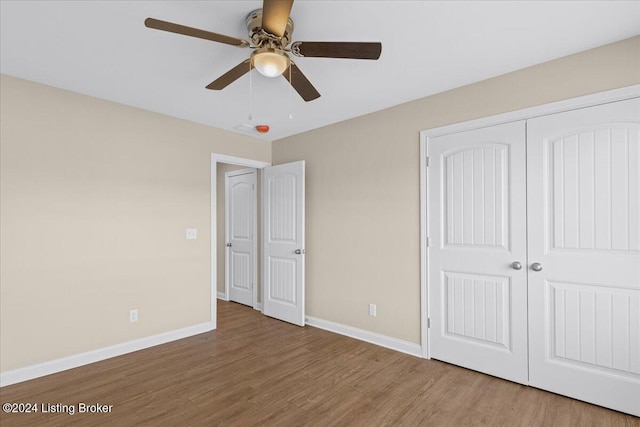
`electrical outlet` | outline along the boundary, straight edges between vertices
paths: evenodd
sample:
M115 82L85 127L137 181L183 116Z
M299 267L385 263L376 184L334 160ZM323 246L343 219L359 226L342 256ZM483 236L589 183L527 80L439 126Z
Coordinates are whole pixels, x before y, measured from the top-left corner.
M369 304L369 315L375 317L376 317L377 313L377 308L375 304Z
M190 240L194 240L197 239L197 229L193 228L190 228L186 229L186 239Z
M138 320L138 310L136 309L132 309L134 310L130 310L129 315L129 320L131 323L139 321Z

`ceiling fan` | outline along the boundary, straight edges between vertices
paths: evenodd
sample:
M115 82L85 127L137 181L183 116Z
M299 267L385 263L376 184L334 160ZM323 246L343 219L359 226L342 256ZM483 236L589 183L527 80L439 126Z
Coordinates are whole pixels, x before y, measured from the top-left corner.
M208 85L206 89L221 90L254 68L261 74L270 77L283 76L306 102L319 98L320 94L291 59L288 53L300 57L317 57L377 60L381 53L381 42L318 42L296 41L289 46L294 28L290 13L294 0L263 0L263 7L248 14L246 24L251 42L241 39L152 18L145 19L146 27L208 40L243 48L254 49L250 57L230 70Z

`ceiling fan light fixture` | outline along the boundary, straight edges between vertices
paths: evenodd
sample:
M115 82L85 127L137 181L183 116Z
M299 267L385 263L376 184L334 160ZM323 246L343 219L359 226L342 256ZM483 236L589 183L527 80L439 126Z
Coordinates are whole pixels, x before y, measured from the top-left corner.
M281 50L273 48L259 48L252 55L252 63L254 68L261 74L267 77L276 77L281 75L288 67L290 63L290 60L286 54Z

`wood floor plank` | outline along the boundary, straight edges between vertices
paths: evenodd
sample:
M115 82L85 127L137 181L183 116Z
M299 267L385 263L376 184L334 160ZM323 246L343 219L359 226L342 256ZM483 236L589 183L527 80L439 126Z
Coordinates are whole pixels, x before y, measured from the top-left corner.
M76 404L82 402L114 405L112 412L105 414L0 414L1 426L174 426L327 426L332 425L375 426L583 426L640 427L638 418L492 377L434 360L425 360L311 327L302 328L269 318L250 308L228 302L218 302L218 330L0 389L0 401Z

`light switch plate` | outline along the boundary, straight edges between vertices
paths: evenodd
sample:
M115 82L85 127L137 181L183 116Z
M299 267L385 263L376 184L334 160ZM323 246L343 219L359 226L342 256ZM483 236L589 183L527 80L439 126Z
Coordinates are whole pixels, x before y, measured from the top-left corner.
M197 229L193 228L190 228L186 229L186 239L190 240L194 240L197 239Z

